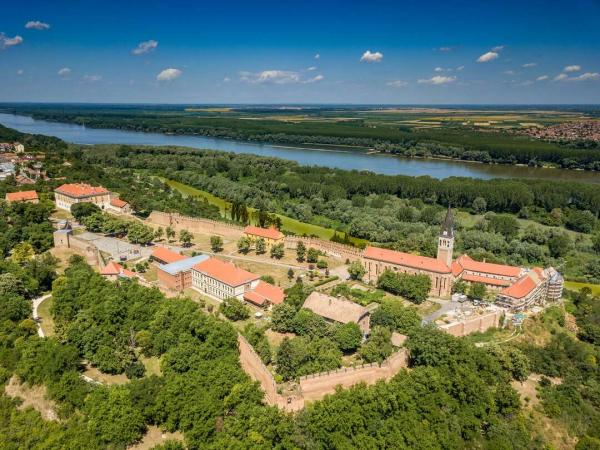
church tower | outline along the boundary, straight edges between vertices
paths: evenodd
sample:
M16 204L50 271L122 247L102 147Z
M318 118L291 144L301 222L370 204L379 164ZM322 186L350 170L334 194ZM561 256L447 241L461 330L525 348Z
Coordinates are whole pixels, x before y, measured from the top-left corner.
M454 235L454 220L451 208L448 206L447 214L442 224L438 239L437 258L449 267L450 267L453 259Z

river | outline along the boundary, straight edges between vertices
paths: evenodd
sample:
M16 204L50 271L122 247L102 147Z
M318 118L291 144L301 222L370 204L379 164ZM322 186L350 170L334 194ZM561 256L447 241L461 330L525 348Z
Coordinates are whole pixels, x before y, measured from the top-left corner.
M391 155L369 154L332 149L288 147L270 144L259 144L216 138L118 130L89 128L79 125L33 119L26 116L0 113L0 123L5 126L25 133L40 134L58 137L67 142L78 144L129 144L165 146L182 146L203 149L209 149L252 154L293 160L303 165L316 165L351 170L364 170L381 174L419 176L426 175L441 179L449 177L470 177L483 179L498 178L537 178L561 180L572 180L596 183L600 183L600 173L501 165L489 165L471 162L441 160L437 159L409 159Z

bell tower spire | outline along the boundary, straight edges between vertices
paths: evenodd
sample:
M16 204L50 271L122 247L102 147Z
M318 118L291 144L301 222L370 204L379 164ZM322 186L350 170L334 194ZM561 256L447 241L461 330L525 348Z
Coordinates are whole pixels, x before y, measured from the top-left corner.
M449 267L450 267L452 263L454 242L454 219L451 207L449 206L444 220L442 223L441 229L438 238L437 259L443 262Z

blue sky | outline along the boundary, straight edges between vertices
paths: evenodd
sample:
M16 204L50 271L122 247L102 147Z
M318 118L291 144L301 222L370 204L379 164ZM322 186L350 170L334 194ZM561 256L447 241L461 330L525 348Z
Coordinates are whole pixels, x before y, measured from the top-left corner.
M115 2L59 1L29 2L4 2L0 16L0 101L226 103L478 103L600 103L600 0L444 1L322 1L285 2L123 1Z

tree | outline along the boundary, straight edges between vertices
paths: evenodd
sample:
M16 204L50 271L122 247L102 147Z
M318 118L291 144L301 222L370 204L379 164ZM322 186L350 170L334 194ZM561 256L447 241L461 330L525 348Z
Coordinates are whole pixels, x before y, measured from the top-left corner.
M188 247L192 245L191 244L193 237L192 233L187 230L183 229L180 231L179 238L180 242L182 243L184 247Z
M550 251L551 256L556 258L564 256L569 252L571 245L571 241L569 237L566 233L554 233L549 239L547 244Z
M303 242L302 241L298 241L296 252L297 258L296 258L298 262L302 262L305 260L306 252L306 248Z
M271 258L280 259L284 256L284 245L282 242L271 247L270 254Z
M232 297L226 299L221 303L219 307L219 311L226 317L230 320L235 321L244 320L250 317L250 311L248 307L241 301L236 298Z
M372 326L378 326L385 327L393 331L397 331L403 334L411 334L416 330L420 328L422 319L414 308L410 308L404 307L400 301L389 299L383 301L379 307L372 312L370 322Z
M472 207L473 211L477 214L482 214L486 212L487 207L487 203L485 199L481 197L477 197L473 200L472 205Z
M294 306L286 302L274 306L272 310L272 322L273 330L284 333L291 332L295 331L295 318L297 310Z
M153 230L149 227L141 223L136 221L131 223L128 230L128 238L130 242L143 245L147 245L151 243L154 236Z
M418 304L427 299L431 286L431 279L426 275L414 275L402 273L396 273L386 269L378 279L378 287L393 294L405 297L413 302Z
M18 264L22 264L33 259L34 255L34 251L32 246L29 242L24 242L14 246L12 251L11 258L14 262Z
M287 272L287 276L290 281L292 280L294 276L294 272L292 268L290 267Z
M247 254L250 250L251 244L250 240L247 237L243 236L237 242L238 252L243 254Z
M326 260L320 259L319 258L316 265L318 269L326 269L328 268L328 264Z
M311 247L308 250L306 259L308 263L316 263L318 259L319 255L319 251L316 249Z
M363 344L359 350L359 354L363 360L364 360L368 363L375 362L382 362L393 353L393 347L391 341L391 331L383 327L373 327L371 333L367 342Z
M162 227L158 227L155 232L154 238L158 241L162 240L163 237L165 232L164 233L164 229Z
M452 287L452 293L466 294L468 288L468 284L465 282L461 280L456 280L458 281L455 281Z
M359 326L353 322L348 322L348 323L339 325L335 328L334 335L334 339L339 349L345 352L351 352L356 350L359 346L362 340L362 332Z
M473 299L479 300L483 300L486 297L487 293L486 286L482 283L478 283L476 282L471 284L469 288L469 296Z
M592 240L593 248L595 252L600 254L600 231L598 232L597 232L593 235Z
M359 260L356 260L352 262L348 268L348 272L352 280L362 280L363 276L365 275L366 271L364 267Z
M264 239L262 238L258 238L255 242L255 248L256 254L264 254L266 251L266 244Z
M223 241L222 237L214 235L210 237L210 242L211 248L214 253L218 253L222 251L223 249Z
M270 275L262 275L260 278L260 280L264 281L271 284L275 284L275 279Z
M166 236L168 241L171 242L171 241L175 236L176 233L174 229L170 226L168 226L165 231Z
M519 229L519 223L517 219L512 215L502 214L495 214L490 218L489 223L489 230L501 234L508 240L515 238L517 236Z
M74 218L79 222L84 218L96 213L100 213L101 209L95 204L90 202L81 202L71 205L70 211Z

